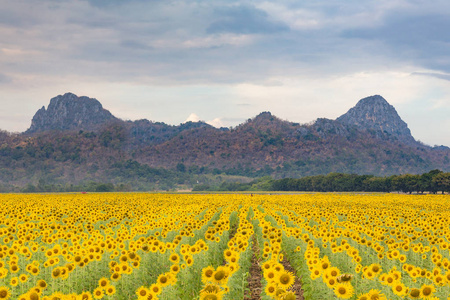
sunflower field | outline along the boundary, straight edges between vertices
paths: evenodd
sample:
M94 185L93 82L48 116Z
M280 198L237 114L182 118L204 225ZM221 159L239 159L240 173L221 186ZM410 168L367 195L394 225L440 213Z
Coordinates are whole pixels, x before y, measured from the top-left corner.
M340 299L450 299L450 197L445 195L349 194L299 194L287 195L203 194L98 193L94 194L0 195L0 299L181 299L186 300L249 299L315 299L319 300Z

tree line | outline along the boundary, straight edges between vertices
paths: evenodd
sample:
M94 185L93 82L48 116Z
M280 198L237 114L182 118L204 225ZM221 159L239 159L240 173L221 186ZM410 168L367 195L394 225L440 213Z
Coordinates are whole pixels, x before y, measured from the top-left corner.
M364 175L337 173L330 173L326 175L322 175L308 176L300 178L292 178L274 179L266 177L261 178L248 183L223 183L216 187L203 184L194 187L194 191L206 190L225 191L241 191L245 190L254 191L262 190L271 191L304 191L327 192L384 192L425 193L450 192L450 173L445 173L437 169L421 174L412 174L394 175L386 177L381 177L370 175Z

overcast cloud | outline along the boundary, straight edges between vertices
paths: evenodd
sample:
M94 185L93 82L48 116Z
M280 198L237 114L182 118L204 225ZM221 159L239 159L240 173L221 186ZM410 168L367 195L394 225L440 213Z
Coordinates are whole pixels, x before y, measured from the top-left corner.
M355 105L358 100L369 95L380 94L396 107L399 114L408 124L414 136L425 143L450 145L449 117L450 111L450 5L448 1L389 0L365 1L350 0L298 1L203 1L90 0L86 1L50 0L2 1L0 13L0 129L22 132L27 129L36 110L49 103L50 98L68 92L96 98L117 117L134 120L143 118L175 124L191 119L205 120L216 126L234 126L262 111L270 111L281 118L295 122L308 123L319 117L336 118Z

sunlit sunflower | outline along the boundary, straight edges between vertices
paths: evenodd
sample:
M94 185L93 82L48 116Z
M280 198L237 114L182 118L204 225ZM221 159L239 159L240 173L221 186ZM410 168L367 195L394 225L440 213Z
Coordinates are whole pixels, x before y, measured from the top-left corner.
M9 299L9 298L11 295L10 291L7 287L3 286L1 287L0 288L0 299Z
M16 277L12 277L10 281L10 285L14 287L18 285L19 281L20 280Z
M352 285L348 283L337 283L334 287L334 292L337 297L343 299L348 299L353 296L354 290L354 289Z
M295 300L297 299L296 296L295 292L289 291L287 292L283 295L283 300Z
M396 281L391 285L392 287L392 291L393 291L395 295L402 297L406 295L407 293L407 287L402 283L398 281Z
M421 290L416 288L412 288L409 292L409 297L413 299L417 299L421 297Z
M83 300L92 300L92 294L89 292L83 292L82 294L81 292L80 299Z
M102 288L103 289L107 286L108 286L110 282L109 281L107 278L104 277L102 278L98 281L98 287Z
M93 297L96 299L100 299L104 297L104 293L102 288L98 287L95 289L94 289L93 293Z
M172 253L169 258L170 262L174 264L178 264L180 262L180 258L178 254L174 253Z
M422 286L420 290L422 298L424 299L428 299L432 297L434 292L436 291L435 287L432 285L426 285L426 284Z
M212 276L213 276L215 271L214 267L210 266L208 266L202 270L202 281L204 284L208 282L212 282Z
M139 287L136 291L136 295L137 293L138 297L144 298L148 296L150 293L151 295L151 293L150 289L147 288L143 286Z
M213 282L217 284L222 284L226 282L228 278L228 271L225 267L221 266L219 266L214 273L212 277Z
M279 273L276 281L278 285L282 288L286 290L292 286L294 284L295 278L294 274L288 271L284 270Z
M161 287L160 286L156 284L152 284L149 289L150 289L151 293L155 295L159 295L162 291Z

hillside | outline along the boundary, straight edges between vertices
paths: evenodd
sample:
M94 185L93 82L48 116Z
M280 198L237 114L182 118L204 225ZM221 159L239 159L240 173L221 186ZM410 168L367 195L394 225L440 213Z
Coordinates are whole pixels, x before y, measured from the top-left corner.
M282 120L266 111L231 129L223 128L219 129L202 122L190 122L174 126L148 120L124 121L111 115L98 100L69 93L51 99L49 106L39 110L33 118L31 126L26 132L16 135L5 132L0 132L0 183L5 186L56 182L60 184L75 184L91 180L145 186L168 182L191 185L208 174L222 174L252 177L270 175L276 178L298 177L336 172L377 175L381 176L406 173L420 174L435 169L450 171L450 149L446 147L430 147L415 141L407 125L385 99L377 95L362 99L345 114L334 120L319 118L313 124L305 125Z

